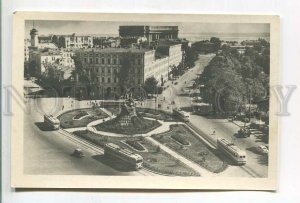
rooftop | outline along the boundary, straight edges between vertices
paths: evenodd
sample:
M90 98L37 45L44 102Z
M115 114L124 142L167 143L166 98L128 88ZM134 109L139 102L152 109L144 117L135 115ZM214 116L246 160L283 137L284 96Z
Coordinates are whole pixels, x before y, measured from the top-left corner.
M107 53L124 53L128 52L139 53L144 53L150 51L152 51L152 49L140 48L113 48L109 47L107 48L102 48L104 49L98 48L91 48L79 49L78 51L86 52L90 52Z

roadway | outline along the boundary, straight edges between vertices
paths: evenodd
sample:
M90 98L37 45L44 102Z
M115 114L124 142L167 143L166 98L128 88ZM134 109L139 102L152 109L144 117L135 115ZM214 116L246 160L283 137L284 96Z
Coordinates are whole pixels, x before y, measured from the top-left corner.
M222 137L234 142L238 147L246 151L247 155L247 163L244 167L232 166L220 174L231 176L233 175L238 176L243 176L267 177L268 171L268 156L264 155L258 154L255 148L259 145L264 143L257 139L255 135L252 135L248 138L236 138L232 135L238 131L239 127L226 119L209 119L205 117L191 114L190 117L190 123L199 130L204 137L216 146L216 138ZM169 87L165 90L158 100L164 110L169 110L175 107L190 110L192 110L191 105L191 98L189 95L189 87L191 87L198 74L202 73L203 69L215 55L200 55L199 59L196 62L195 67L186 72L186 73L176 80L177 85L168 83ZM175 101L175 105L170 104L171 101ZM216 133L212 134L214 130Z
M108 175L137 176L154 175L146 170L134 171L127 171L117 170L106 163L103 154L103 150L99 147L85 141L67 133L62 130L54 131L48 131L43 124L43 114L51 111L55 106L54 98L41 98L36 100L32 99L27 100L26 106L28 113L25 114L24 123L24 153L23 157L24 161L24 174L43 175ZM77 158L71 155L76 148L81 148L85 154L85 158ZM37 101L43 108L43 113L37 109ZM56 106L56 108L61 110L61 106Z

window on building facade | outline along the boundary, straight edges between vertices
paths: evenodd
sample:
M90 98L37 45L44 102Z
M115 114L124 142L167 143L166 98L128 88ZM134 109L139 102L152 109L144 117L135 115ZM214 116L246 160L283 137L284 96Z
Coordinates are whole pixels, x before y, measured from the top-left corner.
M109 76L108 81L109 84L111 82L111 78Z
M138 59L138 65L141 65L141 59Z
M100 72L104 73L105 71L105 67L104 66L101 70L103 71Z
M105 83L105 79L106 78L102 77L102 83Z
M99 58L96 58L96 64L100 63L99 62Z
M114 77L114 83L117 83L117 77Z
M87 58L84 58L84 63L87 63L88 59L87 61Z
M141 81L139 77L138 80L138 84L141 84Z
M111 73L111 70L109 66L108 69L108 73Z
M93 63L93 59L91 58L89 58L89 62L90 64Z
M105 59L103 58L101 58L101 64L105 64Z
M109 64L111 64L111 59L109 57L107 60L108 65Z
M116 59L113 59L113 64L115 65L117 61Z

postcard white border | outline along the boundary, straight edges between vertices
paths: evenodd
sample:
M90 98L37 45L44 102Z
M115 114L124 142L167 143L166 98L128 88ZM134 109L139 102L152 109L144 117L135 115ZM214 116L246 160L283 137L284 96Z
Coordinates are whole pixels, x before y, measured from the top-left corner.
M134 176L100 176L66 175L23 175L23 111L16 101L12 99L12 106L13 112L12 121L11 154L12 152L11 168L12 172L11 183L11 187L22 188L118 188L147 189L208 189L219 190L223 189L232 190L276 190L277 186L277 175L278 129L278 118L275 114L276 102L275 96L271 93L270 102L270 139L269 144L270 148L269 157L268 178L233 178L215 177L211 178L201 177L188 177ZM24 44L24 32L25 20L63 20L96 21L110 21L161 22L188 22L211 23L270 23L271 64L270 85L277 85L279 81L279 41L280 37L279 16L269 15L211 15L207 14L203 15L193 14L137 14L91 13L33 12L23 12L19 11L14 13L13 32L13 59L19 60L13 60L12 83L15 89L19 92L23 92Z

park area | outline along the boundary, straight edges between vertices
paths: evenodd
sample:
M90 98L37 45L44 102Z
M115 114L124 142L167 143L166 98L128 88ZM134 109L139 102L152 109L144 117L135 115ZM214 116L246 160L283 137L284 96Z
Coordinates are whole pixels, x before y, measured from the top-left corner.
M102 147L108 143L113 143L118 145L121 147L128 149L133 152L142 156L143 158L143 167L156 173L168 175L173 176L199 176L199 174L187 166L164 151L160 149L160 147L154 144L150 141L143 137L126 138L114 137L110 137L104 136L87 131L77 131L73 133L77 136L87 140L97 145Z
M167 121L179 121L178 118L174 117L170 112L166 112L161 110L152 109L148 108L136 108L138 114L144 117L146 117L160 120Z
M158 121L154 120L144 119L143 117L135 116L131 118L131 122L126 125L123 125L122 120L122 118L118 117L100 124L96 125L95 127L98 131L102 131L115 133L128 135L143 134L147 133L162 125Z
M217 173L221 172L225 170L228 165L219 158L214 150L210 148L198 137L184 125L180 124L180 125L170 125L170 131L151 136L156 140L168 147L179 154L198 164L203 167L212 172Z
M78 109L69 111L64 113L57 117L59 118L61 127L66 129L67 128L86 127L88 123L89 123L93 121L101 119L106 118L109 116L99 108L87 108L85 109Z

